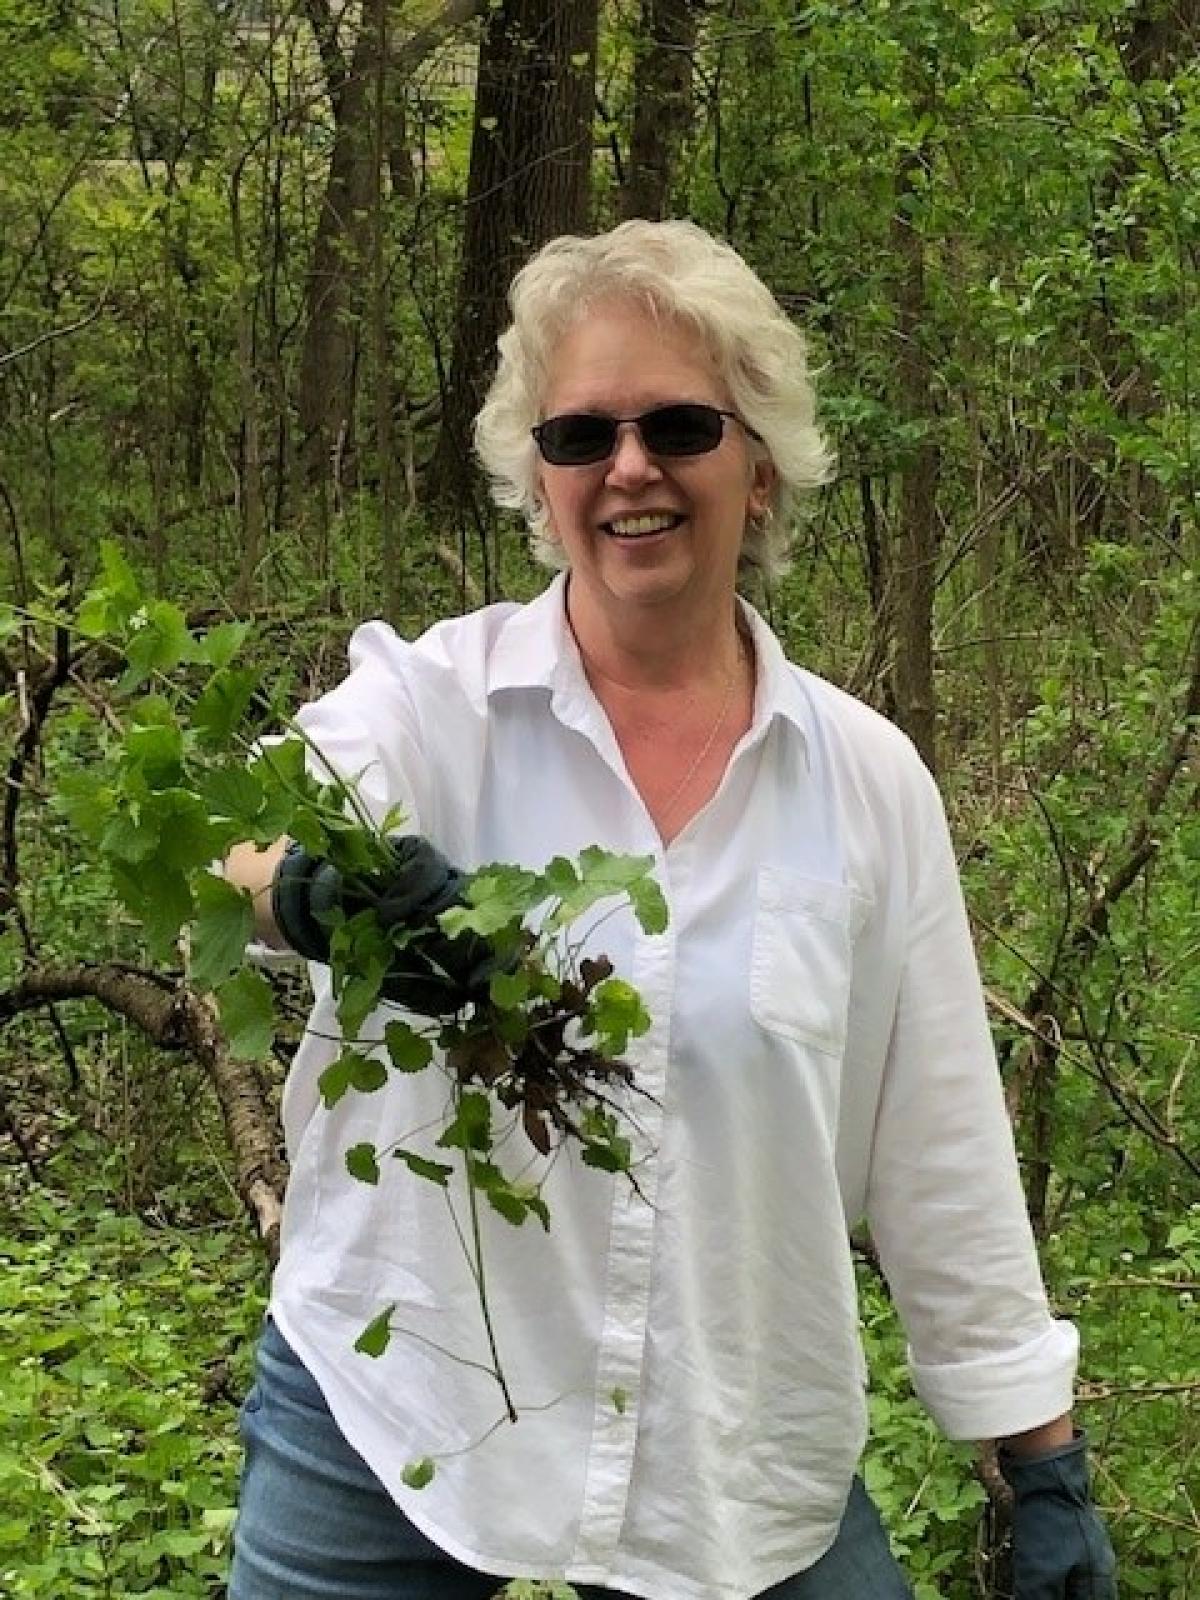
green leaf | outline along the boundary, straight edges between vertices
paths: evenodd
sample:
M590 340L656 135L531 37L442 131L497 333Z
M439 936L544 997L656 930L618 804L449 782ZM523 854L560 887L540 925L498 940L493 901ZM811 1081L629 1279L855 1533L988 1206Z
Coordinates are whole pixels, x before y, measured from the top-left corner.
M397 1309L394 1302L375 1317L360 1334L354 1343L354 1349L358 1352L377 1359L383 1355L388 1347L391 1337L391 1319Z
M391 941L372 912L367 910L335 927L331 942L331 960L337 1004L337 1015L344 1037L351 1038L358 1036L366 1019L379 1003L381 987L391 961L393 948Z
M325 1109L332 1109L351 1088L351 1072L345 1052L321 1072L318 1079L318 1087Z
M491 1104L486 1094L476 1091L465 1091L460 1094L455 1116L436 1142L440 1147L479 1151L491 1149Z
M551 859L544 871L543 881L547 894L557 898L563 898L578 888L581 880L575 865L567 858L559 856Z
M489 991L492 1002L498 1007L505 1010L515 1009L525 1004L530 995L530 977L528 971L519 968L515 973L500 972L493 975L489 983Z
M613 1173L626 1172L630 1166L631 1152L628 1140L621 1139L613 1143L586 1142L582 1148L581 1157L584 1164L602 1171Z
M197 642L196 653L198 659L214 668L227 667L243 647L252 630L250 624L237 621L229 621L213 627Z
M407 1487L414 1490L421 1490L428 1486L435 1474L435 1463L427 1457L408 1463L404 1468L402 1474L402 1480Z
M636 989L623 979L609 978L597 986L592 995L592 1021L596 1031L598 1048L607 1056L620 1056L627 1047L630 1036L639 1036L647 1031L651 1024L651 1019Z
M112 793L110 801L112 807L111 816L98 841L103 853L122 862L133 863L146 861L156 853L159 843L158 828L153 819L143 820L140 808L126 796L120 796L121 808L117 810L118 796Z
M85 597L78 611L76 621L78 627L86 636L96 638L123 630L142 604L142 591L139 579L116 541L103 540L100 547L101 576Z
M473 931L485 937L497 934L517 923L545 897L542 876L513 865L493 864L480 869L470 877L466 886L468 904L451 908L439 916L440 927L453 936L465 931Z
M239 763L228 767L220 767L205 771L197 779L196 790L212 816L238 824L243 837L250 837L263 809L265 797L262 781L255 772Z
M259 685L260 675L251 669L226 667L215 671L191 709L190 722L200 735L202 743L209 749L220 750L228 749L234 741L234 736Z
M204 874L195 886L195 916L192 935L192 977L202 988L211 989L241 967L246 946L254 935L253 902L248 892L212 874Z
M377 967L363 975L343 976L342 985L337 1007L337 1015L343 1034L349 1037L357 1037L366 1019L379 1003L380 987L383 971Z
M245 1060L263 1059L269 1054L275 1031L274 1007L270 986L260 972L244 967L240 972L220 985L216 992L223 1030L228 1041L230 1052L235 1058Z
M376 1146L368 1141L351 1146L345 1153L345 1161L348 1172L359 1181L372 1185L377 1185L380 1177Z
M92 844L98 845L110 826L117 797L112 785L97 773L84 770L67 770L60 776L54 801L73 828Z
M174 788L183 781L183 733L173 721L169 723L158 722L136 725L127 732L125 743L127 766L143 778L148 788L156 791Z
M115 809L99 840L103 852L118 863L140 863L154 857L154 876L131 880L130 908L143 923L155 922L154 900L159 888L157 874L189 875L199 868L207 868L223 851L229 839L210 819L204 803L194 794L183 788L160 791L143 791L135 780L130 780L125 792L112 796ZM188 909L181 921L190 916L190 894L188 890Z
M631 1164L632 1150L629 1139L620 1132L620 1126L615 1115L593 1105L585 1111L580 1122L580 1130L584 1140L582 1159L585 1164L597 1169L610 1172L627 1172Z
M342 1054L319 1077L318 1086L325 1107L329 1109L336 1105L351 1088L363 1093L373 1093L383 1087L387 1080L387 1066L383 1061L354 1050L343 1050Z
M351 1065L351 1086L357 1091L363 1093L376 1092L384 1086L387 1080L387 1065L376 1057L363 1055L358 1053L350 1053L349 1058Z
M386 1024L384 1031L384 1041L393 1065L401 1072L410 1073L423 1070L433 1058L433 1047L431 1042L402 1020Z
M619 1415L624 1415L627 1409L628 1393L623 1387L613 1387L610 1398L615 1409Z
M568 925L602 899L627 896L644 931L658 934L667 927L667 902L650 874L655 864L652 856L635 857L615 854L591 845L580 853L578 876L565 870L570 864L557 857L547 870L546 878L561 903L546 920L547 931L554 931Z
M408 1150L397 1148L392 1151L393 1157L404 1162L415 1175L436 1183L445 1188L454 1171L451 1166L428 1159Z
M249 769L263 786L263 807L254 836L257 841L267 843L286 833L306 844L297 820L298 812L311 805L319 795L319 787L307 772L305 745L297 737L264 744L260 752L250 764ZM324 837L318 828L316 842L318 854Z
M118 896L131 915L141 924L144 933L155 954L166 960L175 956L174 943L182 926L192 918L193 898L188 875L158 859L151 874L142 864L136 866L113 858L109 863L109 871Z
M126 683L137 683L156 673L169 673L192 655L193 642L182 610L170 601L159 599L150 601L128 619L129 635L126 642L125 651L130 670L126 677Z
M666 899L657 881L647 877L630 884L628 890L634 913L643 932L652 935L661 934L668 928L669 913Z

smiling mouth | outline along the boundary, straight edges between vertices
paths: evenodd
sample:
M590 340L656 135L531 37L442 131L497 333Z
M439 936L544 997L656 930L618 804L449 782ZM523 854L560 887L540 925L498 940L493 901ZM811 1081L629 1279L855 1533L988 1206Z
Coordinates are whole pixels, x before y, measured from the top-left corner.
M657 513L644 515L618 518L601 524L602 530L611 537L631 541L674 530L686 519L680 514Z

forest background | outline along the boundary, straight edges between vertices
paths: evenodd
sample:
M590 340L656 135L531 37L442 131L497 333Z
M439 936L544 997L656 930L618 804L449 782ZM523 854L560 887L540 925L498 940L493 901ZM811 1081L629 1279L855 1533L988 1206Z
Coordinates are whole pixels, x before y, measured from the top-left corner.
M292 1023L254 1064L215 1029L176 952L164 957L139 927L135 867L80 815L88 777L121 763L127 685L100 644L68 625L111 540L147 587L139 620L158 665L177 666L186 630L250 618L249 660L276 704L295 704L338 676L354 622L382 612L408 635L465 607L541 587L518 531L489 507L466 446L514 268L547 236L636 216L688 215L736 244L810 334L839 473L800 528L794 570L763 604L792 655L878 706L908 731L938 775L950 807L1051 1299L1083 1332L1080 1410L1129 1596L1200 1596L1200 995L1198 506L1200 10L1197 0L612 1L0 0L0 562L11 611L0 647L6 778L0 833L0 1259L0 1593L22 1598L219 1595L237 1479L236 1405L245 1388L282 1183L274 1110L303 997L275 978ZM874 1432L866 1473L922 1600L1006 1592L990 1464L943 1442L908 1393L900 1336L866 1238L859 1241Z

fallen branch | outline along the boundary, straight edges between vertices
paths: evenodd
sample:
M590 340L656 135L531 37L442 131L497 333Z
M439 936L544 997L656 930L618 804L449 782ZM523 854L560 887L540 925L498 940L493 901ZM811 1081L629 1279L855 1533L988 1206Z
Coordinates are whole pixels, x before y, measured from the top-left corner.
M277 1260L285 1171L278 1149L277 1123L266 1103L251 1065L231 1058L211 1002L182 982L164 982L160 975L116 965L81 965L30 969L9 989L0 993L0 1026L20 1014L60 1001L91 997L136 1025L159 1049L188 1052L204 1067L217 1096L235 1165L235 1183L271 1261Z

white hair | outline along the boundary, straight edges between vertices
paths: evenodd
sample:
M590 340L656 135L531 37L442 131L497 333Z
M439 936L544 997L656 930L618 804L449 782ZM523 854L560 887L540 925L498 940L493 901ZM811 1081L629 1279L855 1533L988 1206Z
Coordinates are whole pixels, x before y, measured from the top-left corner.
M541 395L555 345L571 324L602 300L625 299L694 328L701 336L739 416L764 442L758 447L776 468L770 514L747 524L740 564L771 580L785 571L797 498L829 479L833 457L815 421L815 402L804 337L759 278L734 249L691 222L631 220L594 237L563 236L547 243L515 277L508 295L513 321L498 341L499 366L475 425L475 445L499 505L525 514L537 558L555 567L565 564L560 546L549 538L546 512L537 493L537 448L529 430L541 419Z

